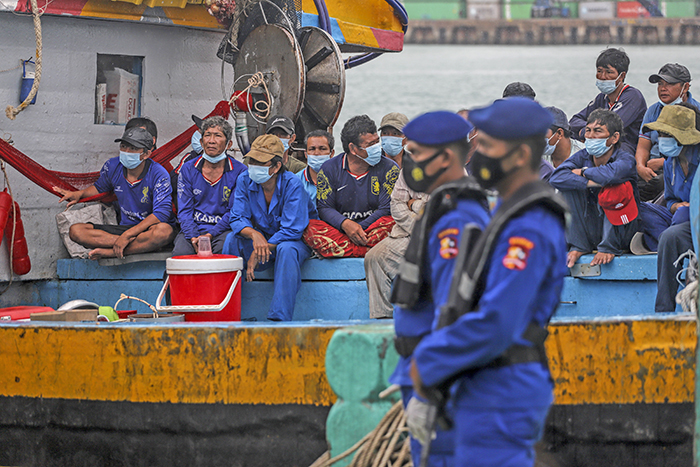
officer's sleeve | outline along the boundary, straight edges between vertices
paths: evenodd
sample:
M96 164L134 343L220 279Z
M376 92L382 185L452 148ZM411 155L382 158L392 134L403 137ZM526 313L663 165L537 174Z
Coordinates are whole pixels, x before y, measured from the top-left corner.
M583 190L587 189L587 179L571 172L572 170L584 167L585 160L587 157L587 153L584 149L567 158L564 162L558 166L549 178L549 182L553 187L562 191Z
M157 170L154 182L152 189L153 193L152 212L160 222L172 222L172 188L169 175L165 169L160 166L154 166L153 170Z
M194 221L194 197L191 182L189 178L190 173L183 167L178 177L177 184L178 210L177 217L186 239L190 239L199 236L199 232L196 224Z
M341 225L346 219L336 208L336 197L337 195L326 170L322 167L317 176L317 209L320 220L325 222L339 230ZM328 164L329 160L324 165Z
M230 215L231 230L235 234L239 234L244 228L249 227L253 228L252 221L251 203L248 195L249 193L248 187L246 182L250 179L247 176L247 172L242 172L237 179L233 204L231 208Z
M529 314L538 295L538 289L547 274L554 257L551 245L535 228L521 229L506 229L502 235L490 261L485 290L479 302L479 311L466 313L451 325L435 331L423 339L413 355L424 384L433 386L465 370L480 367L489 363L499 356L521 336L532 318Z
M308 196L304 190L300 180L296 177L290 177L286 182L283 198L280 202L282 203L280 229L269 238L268 243L276 245L283 241L299 240L309 223Z
M363 229L367 229L369 227L377 220L382 217L391 215L391 197L399 172L398 166L394 162L386 173L380 188L378 208L368 217L360 222L359 224Z

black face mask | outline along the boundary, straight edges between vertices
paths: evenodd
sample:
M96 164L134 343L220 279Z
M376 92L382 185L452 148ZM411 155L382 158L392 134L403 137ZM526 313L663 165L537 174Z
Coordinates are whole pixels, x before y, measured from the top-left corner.
M507 172L503 170L501 162L511 156L520 146L516 146L510 150L500 158L492 158L485 155L477 150L473 154L470 162L472 174L484 189L489 189L493 187L519 167L514 167Z
M403 160L403 173L405 182L410 189L416 192L425 193L433 184L447 169L447 167L439 169L435 174L428 176L425 172L425 167L437 157L443 153L444 149L440 149L434 154L426 160L419 162L415 162L412 158L410 154L406 154Z

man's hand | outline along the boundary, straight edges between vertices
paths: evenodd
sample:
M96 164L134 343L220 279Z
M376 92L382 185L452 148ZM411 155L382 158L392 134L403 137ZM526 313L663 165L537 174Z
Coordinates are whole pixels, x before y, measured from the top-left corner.
M209 237L211 241L211 239L214 237L210 234L204 234L197 237L190 238L196 254L197 253L198 253L199 248L198 243L199 245L199 239L203 237Z
M126 232L120 235L113 246L113 250L117 258L124 258L124 251L128 246L136 237L132 237Z
M676 214L675 213L679 208L684 206L688 207L691 205L687 202L678 202L680 203L675 203L671 206L670 210L672 214Z
M254 271L259 259L255 251L253 251L248 261L246 271L246 281L250 282L254 280Z
M573 169L570 171L574 174L578 176L583 176L581 175L582 169Z
M265 238L260 232L254 230L252 234L252 238L254 251L256 257L260 264L264 264L268 262L270 255L270 251L267 240Z
M644 181L648 182L653 178L657 176L656 172L651 168L647 166L637 165L637 171L639 175ZM649 161L650 164L653 161Z
M657 158L651 159L647 162L647 167L651 168L652 170L657 171L663 168L663 167L665 160L662 156Z
M67 208L72 206L76 204L80 200L82 196L83 191L73 191L73 192L54 186L52 189L63 197L59 200L59 204L64 201L68 201Z
M347 219L341 223L341 228L354 244L361 246L366 246L368 240L365 232L361 226L357 223L348 219Z

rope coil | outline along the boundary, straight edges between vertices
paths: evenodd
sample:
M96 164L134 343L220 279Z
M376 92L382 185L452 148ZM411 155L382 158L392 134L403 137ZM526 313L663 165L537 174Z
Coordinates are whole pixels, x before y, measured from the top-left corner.
M258 123L264 123L269 118L272 106L273 99L266 84L265 78L262 72L259 71L249 76L251 77L247 79L248 85L244 90L233 92L229 101L229 106L234 107L234 102L239 96L244 95L252 88L262 87L265 95L265 100L254 103L253 108L259 115L256 116L252 111L251 114ZM240 79L247 75L243 75Z
M6 115L10 120L14 120L18 114L24 110L34 98L37 93L41 77L42 67L42 48L43 50L41 24L40 18L43 12L38 9L37 0L30 0L32 9L34 28L36 40L36 55L35 78L30 92L26 99L16 108L10 105L6 106Z

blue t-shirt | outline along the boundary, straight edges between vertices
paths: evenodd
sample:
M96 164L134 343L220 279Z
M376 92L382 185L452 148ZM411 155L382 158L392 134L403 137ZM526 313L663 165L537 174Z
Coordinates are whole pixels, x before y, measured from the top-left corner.
M687 147L685 155L688 161L688 175L684 174L681 166L676 157L668 157L664 163L664 195L667 207L670 209L673 204L681 202L690 202L690 194L694 177L700 160L700 144Z
M168 172L159 164L149 159L144 160L145 166L140 179L132 183L126 179L127 170L120 162L118 156L108 160L102 167L99 178L94 185L99 193L113 192L117 199L117 204L120 215L120 225L130 226L138 224L153 213L160 222L172 222L172 201L171 197L172 189Z
M205 161L201 156L184 164L180 169L177 188L178 204L178 219L182 230L187 240L208 233L214 236L218 235L229 229L230 225L229 217L235 191L236 182L240 174L247 170L245 166L231 157L227 157L222 176L218 180L210 181L205 178L202 172Z
M390 208L390 197L399 174L398 165L386 157L382 156L380 162L361 175L352 174L349 170L347 155L342 154L325 162L322 166L317 177L317 206L320 219L340 230L341 223L347 219L358 223L363 229L367 229L371 224L381 217L391 215Z
M313 203L316 207L317 189L316 184L314 184L308 172L309 168L308 165L306 168L298 172L296 175L301 181L304 189L308 194Z
M662 103L657 101L649 107L644 115L640 132L638 137L648 139L653 143L650 152L650 158L656 158L661 157L658 148L658 131L654 130L644 129L644 126L649 123L655 122L658 118L664 106ZM689 91L687 102L695 106L696 108L700 109L700 103L693 99L692 95Z

